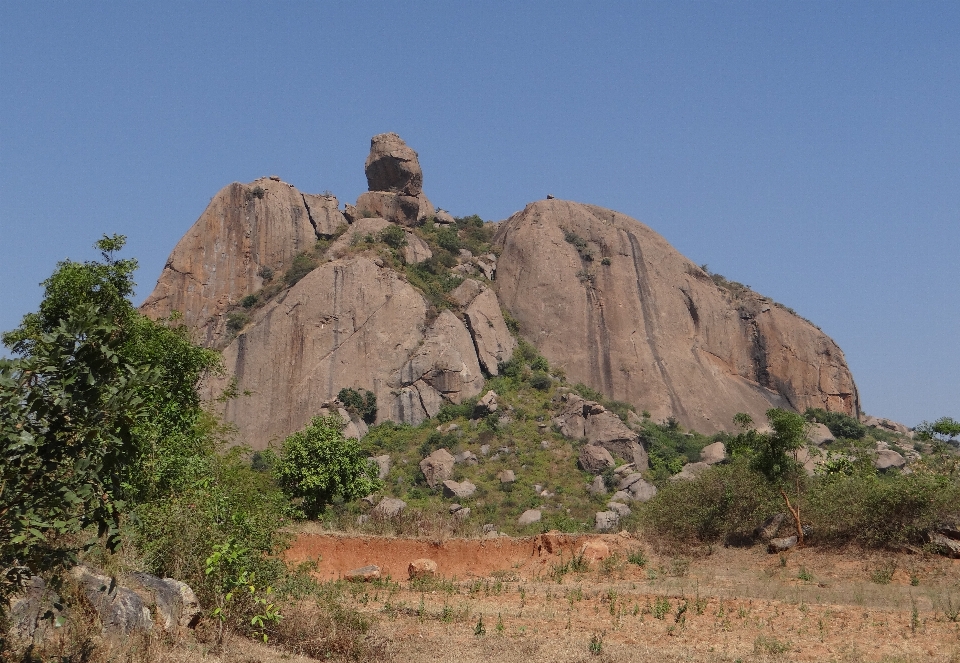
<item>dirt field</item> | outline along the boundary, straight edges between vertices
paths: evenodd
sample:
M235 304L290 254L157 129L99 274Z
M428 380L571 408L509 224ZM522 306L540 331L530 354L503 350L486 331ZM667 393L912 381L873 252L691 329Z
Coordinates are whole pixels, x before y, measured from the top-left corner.
M399 661L636 661L929 661L960 662L960 561L917 555L875 555L828 553L807 549L773 556L760 549L714 548L695 558L675 556L624 534L516 539L431 541L302 533L287 555L291 561L318 561L317 576L332 581L352 569L369 564L380 565L384 578L378 582L349 584L347 601L376 621L375 636L386 640L393 659ZM409 561L425 557L438 562L438 579L410 583L406 575ZM603 541L610 555L578 569L570 562L587 541Z

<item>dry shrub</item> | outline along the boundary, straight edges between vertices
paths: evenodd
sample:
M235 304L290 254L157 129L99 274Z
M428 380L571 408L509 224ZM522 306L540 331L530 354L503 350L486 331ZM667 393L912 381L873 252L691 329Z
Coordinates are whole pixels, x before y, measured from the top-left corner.
M283 620L273 629L270 643L291 653L324 660L341 661L382 661L385 657L385 643L371 638L368 634L370 624L360 613L343 607L334 601L314 602L303 601L285 606Z

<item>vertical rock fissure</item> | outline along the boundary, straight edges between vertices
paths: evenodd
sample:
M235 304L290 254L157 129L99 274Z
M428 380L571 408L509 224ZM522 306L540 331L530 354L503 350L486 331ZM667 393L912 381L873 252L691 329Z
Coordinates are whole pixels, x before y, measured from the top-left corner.
M602 305L593 286L589 284L585 286L588 322L588 332L594 336L593 341L590 345L590 364L591 374L599 376L600 384L600 391L606 394L611 398L615 398L613 391L612 368L610 356L610 339ZM594 311L596 311L598 319L595 324L594 317Z
M649 287L649 279L644 261L642 249L636 236L632 232L624 231L630 241L631 255L635 270L637 292L642 311L643 321L648 345L658 371L665 386L670 400L672 410L677 414L686 417L686 412L676 394L676 390L664 364L662 357L656 344L656 339L659 333L658 327L659 321L654 296Z
M300 194L303 205L307 213L308 219L314 231L315 237L320 238L320 234L318 230L318 226L316 221L313 216L309 205L306 200L306 199L302 193Z

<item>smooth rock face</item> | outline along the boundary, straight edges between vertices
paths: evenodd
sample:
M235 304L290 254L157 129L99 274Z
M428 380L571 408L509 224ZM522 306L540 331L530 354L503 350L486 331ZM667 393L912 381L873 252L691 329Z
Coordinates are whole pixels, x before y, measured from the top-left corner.
M673 481L684 480L691 480L697 477L701 473L710 467L707 463L701 462L694 463L688 463L684 465L679 473L669 478Z
M628 516L632 513L631 509L626 504L613 501L607 503L607 509L617 514L620 518L624 518Z
M773 554L786 551L796 546L798 542L798 536L791 536L789 537L779 538L773 539L768 542L768 553Z
M501 471L498 475L498 477L502 485L503 484L514 483L516 480L515 472L510 469L506 469Z
M303 199L308 212L310 221L318 237L330 237L348 223L339 209L339 203L336 197L329 195L316 195L303 193Z
M455 461L453 455L449 453L446 449L438 449L422 460L419 465L422 472L428 485L433 488L452 477Z
M476 485L467 480L459 483L448 479L443 482L443 493L445 497L453 497L463 499L471 497L476 492Z
M391 458L389 454L385 454L378 456L369 458L369 460L377 466L378 470L378 479L383 480L386 478L391 468Z
M381 576L381 569L376 565L369 565L346 572L344 577L347 581L354 582L368 582L379 579Z
M587 491L592 495L605 495L607 492L607 488L603 476L596 476Z
M646 502L652 499L658 493L658 489L652 484L642 479L630 485L629 492L634 501Z
M195 626L201 617L202 611L198 598L191 588L184 583L171 578L162 579L146 573L132 573L125 583L150 605L155 606L157 615L162 621L159 625L167 632L172 632L179 628L189 628Z
M391 386L394 377L420 347L424 337L427 304L420 294L391 270L379 268L366 257L355 257L320 265L287 291L254 313L250 325L222 351L226 375L213 377L204 384L206 397L213 401L236 375L238 389L252 394L227 401L222 407L223 419L238 426L238 442L263 450L271 439L280 439L302 428L323 404L333 400L340 389L347 387L371 390L377 397L378 418L417 424L426 418L423 394L429 397L432 387L421 380L400 393Z
M518 526L522 527L539 522L540 522L542 515L540 510L534 509L528 509L517 519Z
M465 312L481 365L492 376L498 375L498 364L510 359L516 344L505 323L497 296L492 290L484 288L471 302Z
M859 416L860 407L856 387L839 347L813 325L751 292L737 300L647 226L618 213L598 207L554 199L535 202L500 224L494 240L502 249L497 269L497 286L501 303L519 323L521 333L554 365L564 368L570 383L583 382L610 397L650 411L655 421L675 416L682 425L705 433L733 429L732 416L744 411L760 422L769 407L786 407L800 411L813 406ZM565 232L575 234L585 242L583 252L565 238ZM590 262L579 253L594 255ZM601 265L601 258L609 258L609 265Z
M406 144L400 136L395 133L382 133L371 138L371 149L365 163L365 171L369 191L386 191L405 194L416 197L422 190L423 175L416 152Z
M778 513L769 517L754 530L754 537L766 543L776 536L786 517L785 513Z
M297 254L312 249L317 240L317 233L311 221L311 208L324 213L324 232L332 225L344 224L345 220L326 206L321 207L312 202L309 209L303 194L286 183L264 178L248 184L232 183L216 194L204 212L178 243L170 255L153 291L141 306L141 312L154 319L168 316L174 311L180 311L184 325L199 330L200 341L205 345L214 345L225 333L224 311L229 307L264 286L263 269L272 270L274 280L281 279Z

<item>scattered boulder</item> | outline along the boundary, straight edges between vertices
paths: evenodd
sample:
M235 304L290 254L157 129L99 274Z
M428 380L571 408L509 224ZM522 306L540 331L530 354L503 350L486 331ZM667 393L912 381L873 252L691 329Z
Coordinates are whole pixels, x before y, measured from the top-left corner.
M589 488L588 487L588 492L593 495L604 495L607 493L607 489L606 484L603 477L598 474L594 479Z
M587 439L589 444L596 444L619 456L628 462L633 464L636 470L641 471L648 469L649 465L648 456L639 441L639 435L626 426L617 415L604 409L596 403L586 402L586 407L584 423L584 435Z
M600 446L587 444L581 448L578 458L578 465L585 471L596 474L599 474L608 469L614 467L615 462L609 451Z
M794 535L789 537L777 538L770 540L767 547L768 553L773 554L784 552L796 546L798 542L798 538Z
M588 562L598 562L610 556L610 550L608 545L601 540L589 540L583 544L579 551L578 555Z
M371 514L381 518L390 518L401 514L407 505L404 501L397 498L385 497L372 510Z
M633 472L622 478L621 479L618 485L618 490L628 490L631 486L639 481L643 481L643 476L641 473Z
M481 417L496 412L498 408L497 395L493 390L489 390L477 403L475 407L474 416Z
M631 484L628 490L631 497L634 501L643 502L647 502L657 495L658 489L652 484L643 479L641 479Z
M541 449L545 450L549 450L551 447L551 442L548 440L541 440L540 445ZM543 427L546 424L542 424Z
M438 566L435 560L425 558L412 560L408 566L408 576L410 580L422 578L433 578L437 576Z
M516 480L515 472L510 469L506 469L501 471L498 475L501 484L507 484L514 483Z
M910 435L911 431L908 427L903 424L884 418L880 418L868 415L864 415L861 420L865 426L878 428L904 435Z
M518 526L523 527L539 522L540 522L542 515L540 510L536 509L528 509L521 514L517 521Z
M153 622L148 606L138 594L129 588L118 585L115 579L98 573L86 566L80 565L71 569L70 574L78 583L86 598L97 614L105 632L124 635L136 632L147 632L152 630Z
M471 513L471 509L468 507L462 507L451 514L458 520L461 521L465 520L469 517Z
M344 579L350 582L368 582L379 579L381 576L381 570L379 566L375 565L368 565L345 572Z
M615 529L619 524L619 515L614 511L604 511L595 513L595 529L599 531L609 531Z
M437 224L444 225L452 225L456 223L456 219L448 211L437 208L435 216Z
M931 545L939 554L954 558L960 558L960 541L952 539L939 532L930 532L928 536Z
M719 441L706 446L701 452L701 461L709 465L713 465L724 462L727 458L725 445Z
M459 453L454 456L455 462L458 464L463 463L471 466L473 465L477 465L479 461L476 455L472 451L466 450Z
M608 502L607 506L609 510L617 514L619 518L624 518L628 516L632 513L631 509L625 504L613 501Z
M384 454L379 456L369 458L368 460L377 466L378 470L378 479L383 480L386 478L391 468L391 458L389 454Z
M405 264L416 264L430 259L433 255L427 243L418 236L410 232L405 233L407 241L406 244L402 249Z
M763 542L768 542L776 536L786 516L784 513L776 513L766 519L759 525L753 531L754 538L758 539Z
M52 622L41 617L49 610L53 611L54 615L59 615L56 605L61 603L61 598L47 586L42 578L35 576L27 580L21 592L11 598L9 610L9 633L15 640L26 641L42 641L52 627Z
M807 437L810 442L818 447L834 441L835 437L827 426L821 423L812 423L809 428Z
M432 488L434 488L446 480L451 478L453 474L455 459L446 449L438 449L422 460L419 465L427 483Z
M147 573L138 572L132 574L125 580L125 584L138 593L147 604L155 607L161 628L167 632L173 632L180 628L193 628L198 623L202 613L199 601L195 593L187 584L171 578L162 579Z
M689 463L684 465L679 473L670 477L670 481L687 480L691 480L696 478L701 473L711 467L707 463L701 462L696 462L694 463Z
M906 460L902 455L895 451L888 449L877 451L877 456L874 462L874 466L878 471L885 472L894 469L903 469L906 464Z
M490 450L490 445L488 444L484 444L480 446L480 451L481 455L486 456L487 456Z
M445 480L443 483L443 493L445 497L453 497L463 499L471 497L476 492L476 486L471 482L467 480L458 483L452 480Z
M347 224L347 220L339 210L339 203L336 197L332 195L317 195L302 193L304 203L309 214L309 219L318 237L329 238L333 236Z
M796 454L796 458L809 476L813 476L819 466L826 462L826 456L821 450L815 447L801 447Z
M611 499L614 501L624 502L631 501L634 499L632 494L630 492L623 490L618 490L613 494Z

